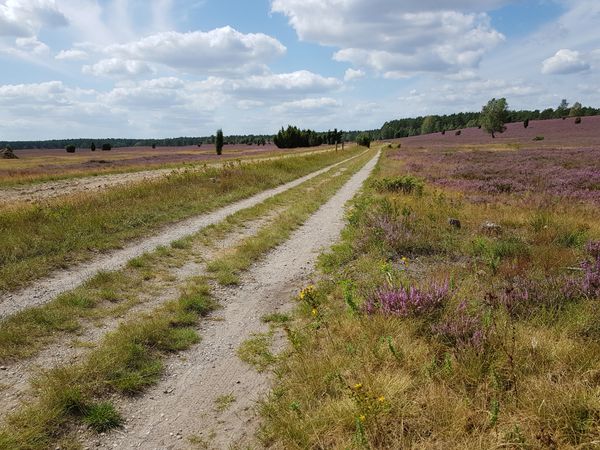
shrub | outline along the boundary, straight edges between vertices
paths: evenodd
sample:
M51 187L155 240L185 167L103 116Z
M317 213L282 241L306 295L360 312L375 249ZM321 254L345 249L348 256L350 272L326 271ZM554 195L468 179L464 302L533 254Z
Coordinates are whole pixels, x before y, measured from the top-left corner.
M94 142L92 142L90 148L90 149L92 152L96 151L96 146Z
M445 135L446 131L444 130L442 130L441 134L444 135Z
M217 156L222 154L222 152L224 144L224 139L223 132L221 129L217 130L216 138L215 143Z
M455 136L460 136L462 132L460 131L462 130L459 130L455 132Z
M580 124L582 121L581 117L577 117L575 120L575 124Z
M540 141L544 140L544 136L537 136L533 138L533 141Z
M112 145L109 143L104 143L102 146L102 150L105 151L110 151L112 149Z
M525 121L523 123L524 128L528 128L529 124L529 119L525 119Z
M372 315L378 313L386 315L405 317L415 317L427 315L443 308L445 302L450 298L451 294L448 282L441 284L432 284L424 289L419 288L412 286L409 288L385 288L381 289L364 304L363 309L367 314Z
M391 178L387 178L379 179L374 182L374 186L378 191L397 192L401 192L405 194L409 194L414 193L419 195L423 193L424 185L423 181L411 175L401 176Z
M363 133L358 136L356 141L358 145L370 148L371 141L371 137L369 134Z
M156 143L152 143L152 147L151 145L152 149L154 149L156 148Z
M66 152L71 153L75 153L76 149L75 145L71 144L70 144L65 147L66 151Z

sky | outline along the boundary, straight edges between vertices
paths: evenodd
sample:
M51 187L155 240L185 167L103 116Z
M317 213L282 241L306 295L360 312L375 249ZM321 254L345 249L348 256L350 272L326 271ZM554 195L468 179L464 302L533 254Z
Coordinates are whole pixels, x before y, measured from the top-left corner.
M334 128L349 130L378 129L386 121L404 117L478 110L492 97L506 97L511 109L541 109L557 106L562 99L600 107L600 0L0 0L0 140L27 140L90 137L154 138L213 135L218 127L228 134L271 134L289 124L320 130Z

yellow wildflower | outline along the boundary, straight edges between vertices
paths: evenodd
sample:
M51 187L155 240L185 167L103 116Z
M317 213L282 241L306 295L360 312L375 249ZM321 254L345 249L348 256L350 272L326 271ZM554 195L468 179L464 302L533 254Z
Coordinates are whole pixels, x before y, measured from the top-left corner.
M316 310L318 309L314 308L312 310L312 314L313 316L317 316L318 311Z
M360 415L359 418L360 421L363 422L366 420L366 416L364 415Z
M354 385L354 389L358 390L361 389L363 385L361 384L363 383L358 383Z
M379 396L377 400L381 403L385 402L385 397L383 396Z

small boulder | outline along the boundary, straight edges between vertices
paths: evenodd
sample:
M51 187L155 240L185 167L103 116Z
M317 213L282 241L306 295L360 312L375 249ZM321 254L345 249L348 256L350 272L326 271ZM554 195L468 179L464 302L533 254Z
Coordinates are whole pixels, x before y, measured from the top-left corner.
M449 218L448 221L449 225L457 229L460 229L461 227L461 223L459 219L453 218Z
M482 224L481 229L485 234L492 235L497 235L501 234L502 230L501 226L495 223L488 221L487 221Z

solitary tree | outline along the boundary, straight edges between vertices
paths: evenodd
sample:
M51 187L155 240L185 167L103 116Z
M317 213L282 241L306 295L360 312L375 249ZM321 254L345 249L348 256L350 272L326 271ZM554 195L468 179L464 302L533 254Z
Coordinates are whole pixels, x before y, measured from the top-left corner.
M71 153L75 153L76 149L75 145L71 144L70 144L66 146L66 152Z
M223 154L222 153L224 142L224 138L222 129L217 130L217 131L215 143L216 147L216 153L219 155Z
M429 134L435 132L435 131L437 127L436 119L432 116L427 116L423 121L421 127L421 134Z
M96 146L94 142L92 142L90 148L90 149L92 152L96 151Z
M490 133L493 139L495 137L495 133L501 133L505 131L505 126L508 116L508 107L506 99L504 98L497 99L493 98L483 108L481 114L481 123L486 132Z

